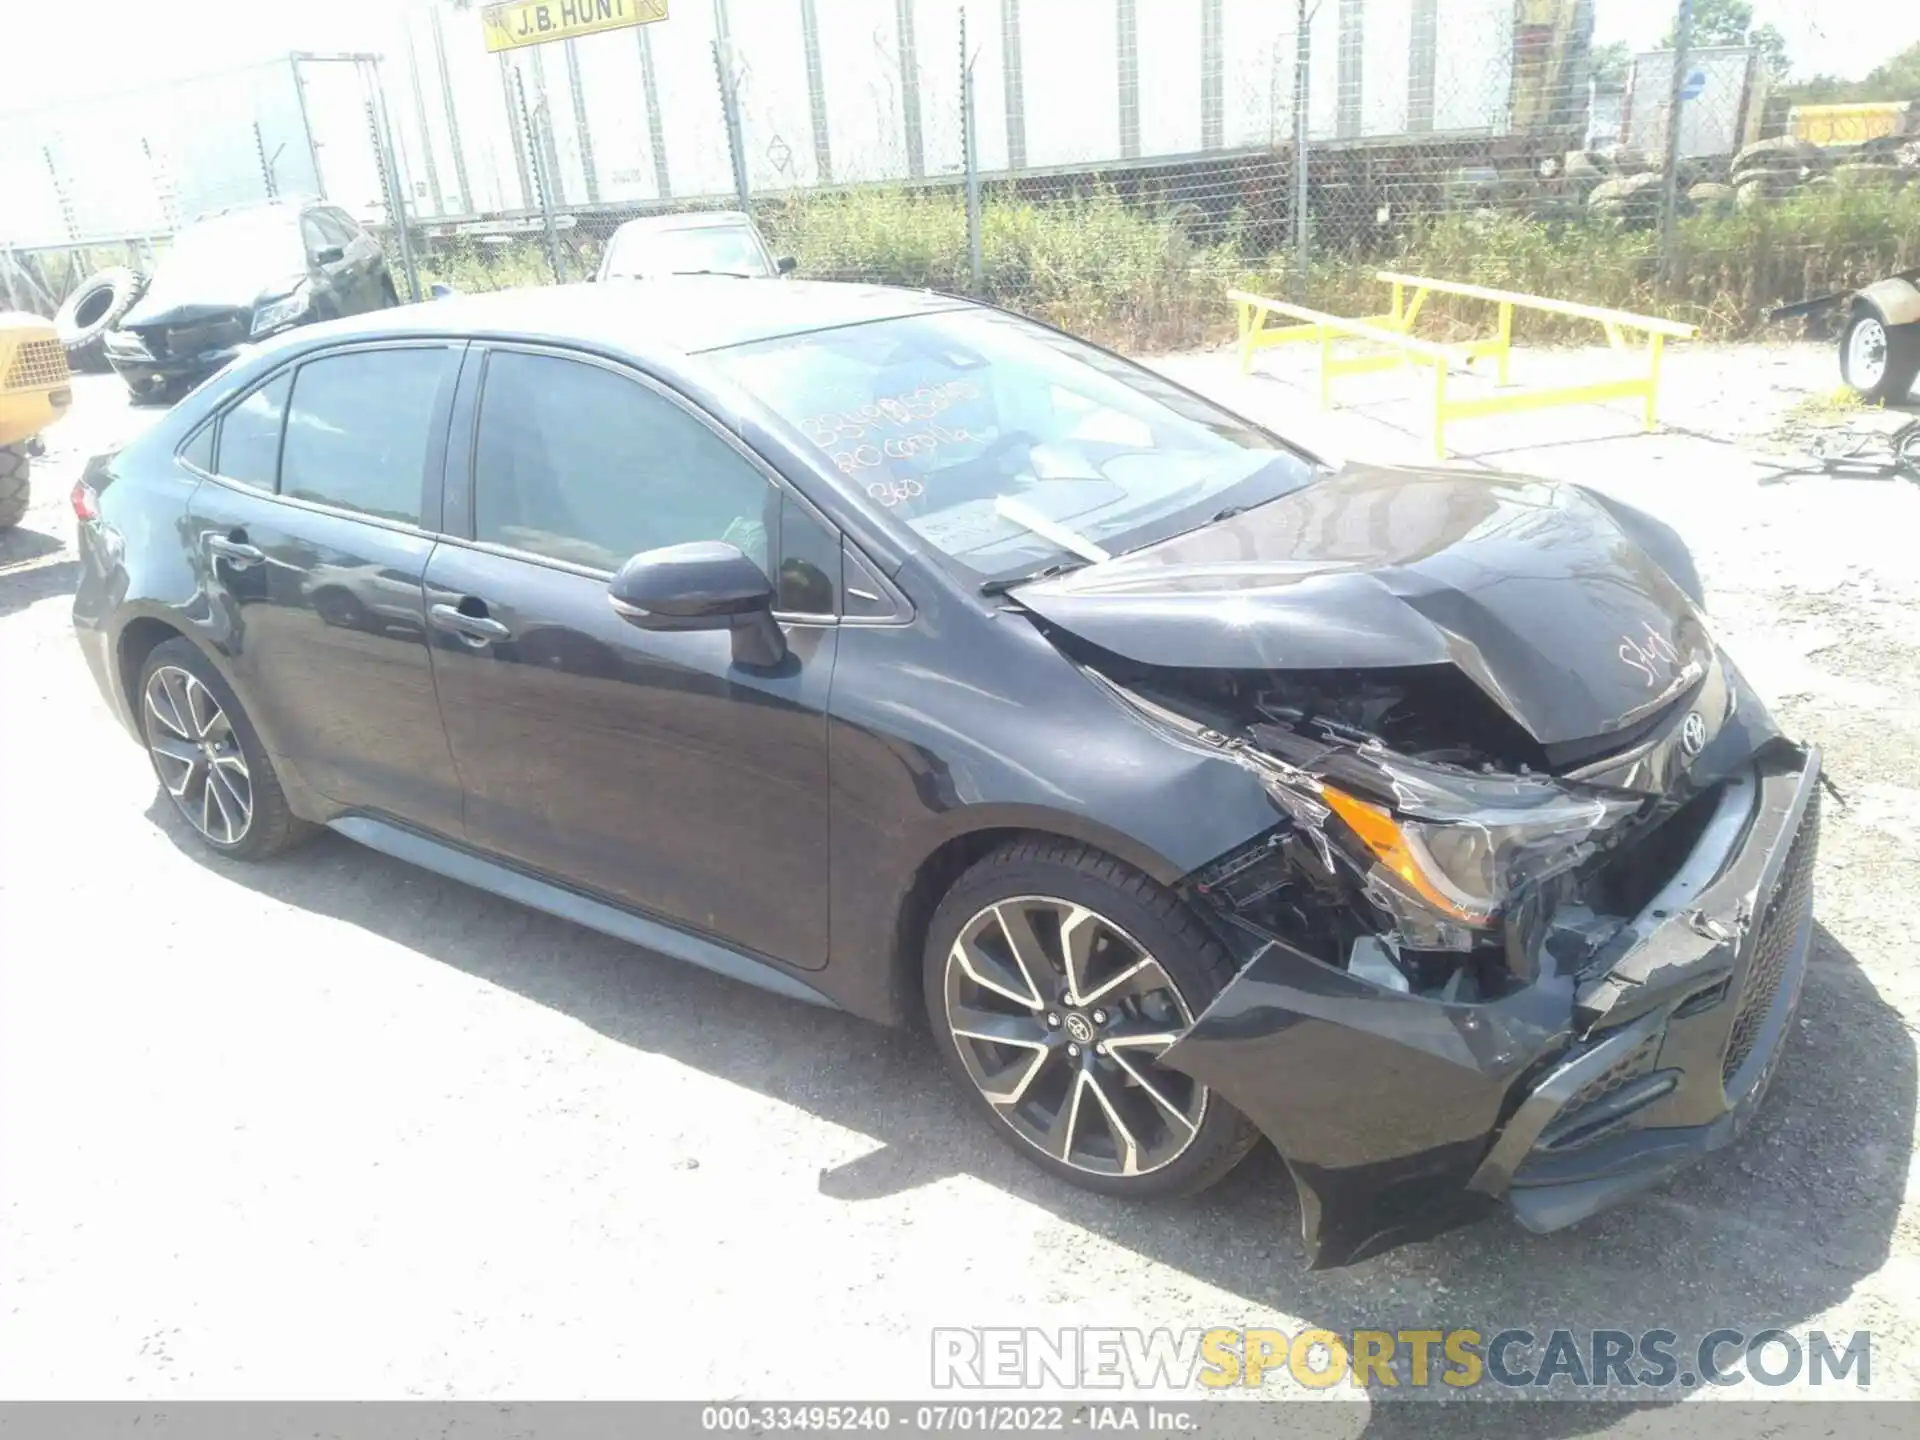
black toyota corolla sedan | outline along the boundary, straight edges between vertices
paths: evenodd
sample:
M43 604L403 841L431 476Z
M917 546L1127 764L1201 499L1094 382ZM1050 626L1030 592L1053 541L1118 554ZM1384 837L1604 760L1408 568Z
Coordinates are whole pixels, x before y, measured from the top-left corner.
M82 568L74 616L86 662L186 820L216 852L261 859L323 825L383 852L779 993L900 1025L925 1017L947 1062L1001 1136L1059 1177L1121 1196L1194 1191L1223 1176L1264 1134L1292 1169L1313 1264L1347 1263L1506 1205L1534 1230L1565 1226L1729 1141L1760 1102L1798 1000L1809 944L1819 756L1784 737L1710 634L1693 565L1671 529L1598 493L1518 478L1328 465L1274 433L1127 361L1015 315L932 294L822 284L693 279L460 298L300 329L243 358L76 486Z

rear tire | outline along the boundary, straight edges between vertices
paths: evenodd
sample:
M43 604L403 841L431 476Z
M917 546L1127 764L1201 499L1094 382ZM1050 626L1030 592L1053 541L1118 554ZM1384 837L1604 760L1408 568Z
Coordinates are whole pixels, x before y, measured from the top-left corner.
M1889 324L1883 311L1871 301L1858 301L1839 339L1839 354L1843 380L1866 401L1898 403L1908 395L1920 370L1920 323Z
M1222 1179L1260 1138L1251 1123L1201 1083L1157 1063L1171 1041L1151 1037L1183 1034L1235 975L1233 961L1180 900L1155 882L1104 853L1064 840L1035 838L1003 845L966 871L942 900L930 924L924 959L924 991L931 1028L949 1066L1007 1143L1040 1168L1089 1190L1131 1198L1192 1194Z
M0 445L0 533L12 529L23 519L29 507L31 458L24 444Z
M180 637L158 644L145 660L133 702L141 721L143 737L157 778L183 820L206 847L234 859L253 861L277 854L304 840L313 828L293 815L271 762L239 700L220 673L192 642Z

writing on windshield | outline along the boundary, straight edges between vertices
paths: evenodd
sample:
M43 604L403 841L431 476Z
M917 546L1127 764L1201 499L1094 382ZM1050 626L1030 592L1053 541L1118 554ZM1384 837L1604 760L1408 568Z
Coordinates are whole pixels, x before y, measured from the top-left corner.
M827 452L841 473L857 478L862 470L877 468L892 460L902 460L930 454L943 445L979 439L963 425L938 424L933 419L960 403L981 398L980 387L964 380L918 386L912 390L879 397L858 407L821 412L802 421L800 427L809 440ZM875 496L890 505L910 496L883 497ZM899 487L888 487L889 496Z
M1161 376L1009 315L955 307L774 337L713 352L720 367L799 432L794 439L839 472L848 486L975 576L1013 575L1093 548L1120 554L1124 537L1165 527L1210 505L1258 503L1311 477L1311 469L1269 436Z

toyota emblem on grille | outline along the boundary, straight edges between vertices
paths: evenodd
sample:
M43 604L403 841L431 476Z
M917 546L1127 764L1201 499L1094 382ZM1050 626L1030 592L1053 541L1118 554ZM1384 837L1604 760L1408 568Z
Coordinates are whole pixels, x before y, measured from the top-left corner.
M1698 711L1688 712L1681 727L1680 742L1684 754L1689 757L1697 756L1704 747L1707 738L1706 727L1703 717Z

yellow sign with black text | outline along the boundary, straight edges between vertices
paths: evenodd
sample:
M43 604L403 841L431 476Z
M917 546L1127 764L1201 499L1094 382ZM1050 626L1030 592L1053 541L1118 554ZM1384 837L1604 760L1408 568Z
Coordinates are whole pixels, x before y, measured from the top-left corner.
M486 49L490 53L666 20L669 0L509 0L484 7L482 18Z

